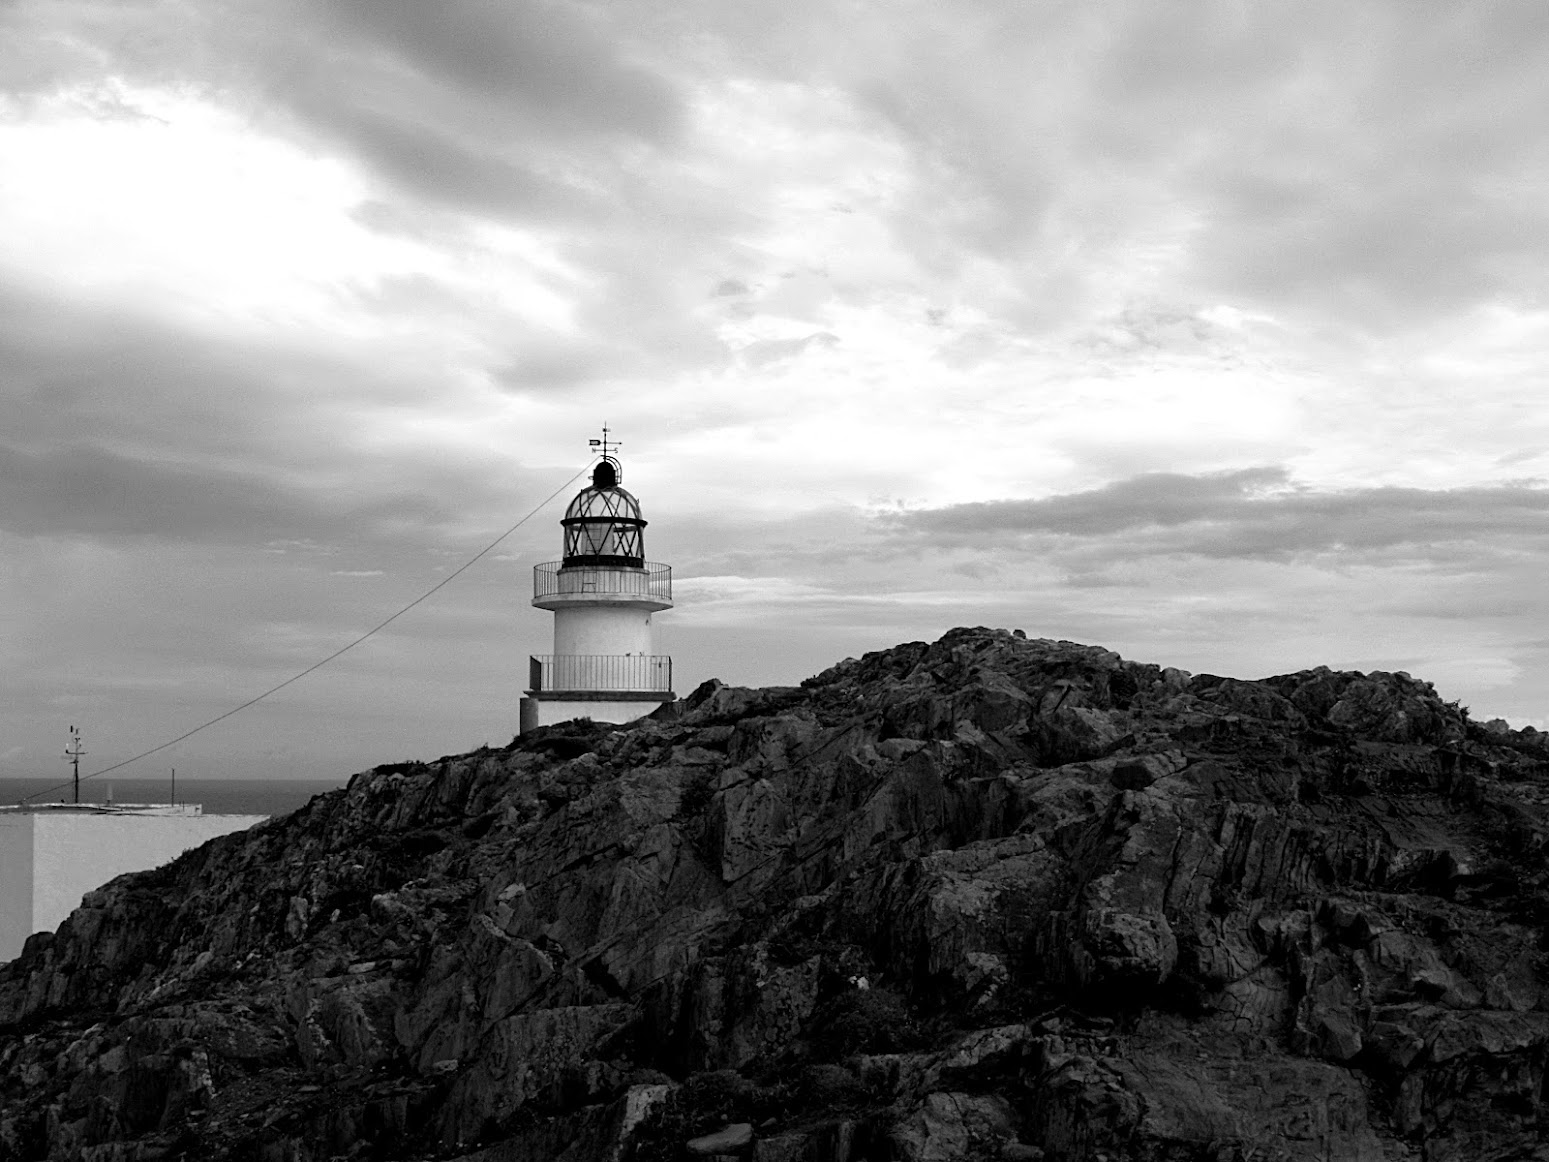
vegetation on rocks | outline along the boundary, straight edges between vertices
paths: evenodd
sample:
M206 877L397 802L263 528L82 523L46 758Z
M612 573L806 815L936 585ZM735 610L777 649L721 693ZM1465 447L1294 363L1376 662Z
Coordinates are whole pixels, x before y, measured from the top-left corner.
M1515 1159L1548 1155L1549 745L1542 734L1478 722L1409 675L1313 670L1251 682L1137 664L1095 647L967 628L841 663L797 688L749 690L708 683L683 702L626 728L582 721L538 730L505 748L368 771L297 812L94 891L57 933L36 936L0 976L0 1161L136 1162L180 1158L316 1162L329 1159L621 1162L730 1155L765 1162L1045 1158L1064 1162Z

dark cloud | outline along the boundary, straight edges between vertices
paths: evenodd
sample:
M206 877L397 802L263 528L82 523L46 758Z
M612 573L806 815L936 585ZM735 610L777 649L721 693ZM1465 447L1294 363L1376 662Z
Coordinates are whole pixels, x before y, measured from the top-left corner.
M111 307L30 290L12 282L0 282L0 399L5 402L7 423L0 439L15 449L42 454L80 445L99 447L126 457L186 464L262 465L275 474L308 472L337 459L340 437L362 411L406 400L416 388L376 367L361 368L333 355L299 349L268 335L240 338L211 334L126 307Z
M213 473L133 460L91 446L68 446L40 455L0 446L0 490L6 498L0 529L25 535L156 536L171 539L205 540L211 538L258 541L274 537L306 535L316 531L311 522L298 519L297 506L266 483L229 473Z
M267 539L363 540L441 539L463 521L500 521L529 491L553 487L500 451L452 457L434 441L400 440L380 455L359 435L363 422L402 431L406 408L434 407L436 388L382 375L381 369L267 342L219 338L119 309L86 306L0 284L0 398L8 422L0 433L1 528L31 535L139 537L220 543L260 543Z
M1145 474L1088 491L1040 499L979 502L893 514L880 518L903 529L962 535L1049 532L1078 536L1096 536L1148 526L1174 526L1215 519L1267 488L1287 485L1289 478L1284 469L1269 467L1195 476L1165 473Z
M103 307L25 289L13 282L0 284L0 396L6 401L7 421L3 439L27 451L51 451L71 444L111 442L151 454L180 448L184 459L194 453L237 458L295 448L289 439L306 430L301 417L277 406L277 381L327 382L348 397L352 381L326 360L314 359L307 377L303 358L277 345L219 344L177 326L154 321L126 308Z
M330 0L321 7L368 44L388 50L434 83L456 87L487 106L490 117L503 123L491 127L495 136L536 132L546 136L582 132L668 142L678 129L679 97L669 81L630 59L614 28L592 10L578 5L540 0L448 0L431 5L412 0ZM513 114L523 119L511 125Z
M1110 548L1098 550L1112 556L1182 553L1221 558L1283 559L1300 554L1373 552L1409 546L1420 555L1446 556L1444 546L1457 543L1534 544L1540 552L1549 549L1549 489L1521 483L1442 490L1384 487L1333 492L1295 487L1282 468L1256 468L1208 475L1145 474L1089 491L1038 499L971 503L881 516L878 523L893 533L948 545L975 544L988 548L1014 547L1028 538L1113 539Z
M495 216L521 216L549 222L597 215L596 196L575 183L555 178L532 165L508 159L502 152L461 139L441 126L418 123L406 116L393 117L347 107L319 108L313 105L311 111L348 141L359 158L404 191L424 198Z
M30 453L0 444L0 494L5 497L0 529L24 535L61 535L108 539L146 536L157 540L257 544L270 540L294 538L367 539L395 526L425 526L449 521L451 513L415 491L388 498L330 500L327 493L280 486L265 475L131 458L89 445L64 446L45 453Z

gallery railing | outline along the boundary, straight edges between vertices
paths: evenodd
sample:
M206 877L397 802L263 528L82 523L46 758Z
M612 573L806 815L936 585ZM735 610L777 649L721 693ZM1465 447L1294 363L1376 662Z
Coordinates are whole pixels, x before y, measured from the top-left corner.
M557 595L594 594L647 597L667 601L672 601L672 571L669 565L647 562L643 568L579 566L565 569L559 560L534 565L534 598Z
M585 693L589 691L666 693L672 690L671 657L663 655L545 655L530 657L530 692L535 693L558 691Z

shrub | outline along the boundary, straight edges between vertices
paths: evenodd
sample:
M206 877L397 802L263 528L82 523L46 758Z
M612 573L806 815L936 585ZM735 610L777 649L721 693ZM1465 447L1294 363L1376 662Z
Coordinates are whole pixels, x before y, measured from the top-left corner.
M820 1008L813 1018L811 1038L819 1060L833 1061L858 1053L883 1053L900 1052L923 1047L926 1039L902 998L886 988L847 990Z

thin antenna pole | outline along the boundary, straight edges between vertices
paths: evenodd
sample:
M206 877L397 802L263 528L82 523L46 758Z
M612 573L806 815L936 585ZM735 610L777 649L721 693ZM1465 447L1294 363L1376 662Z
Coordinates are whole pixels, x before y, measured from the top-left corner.
M79 805L79 785L80 781L79 770L79 764L80 758L87 754L82 748L80 732L76 726L70 725L71 742L64 754L64 758L72 763L73 773L74 803Z
M171 782L170 805L176 807L175 774L175 767L171 767Z

